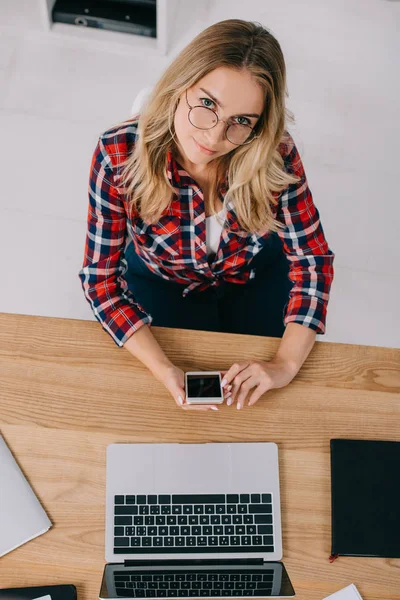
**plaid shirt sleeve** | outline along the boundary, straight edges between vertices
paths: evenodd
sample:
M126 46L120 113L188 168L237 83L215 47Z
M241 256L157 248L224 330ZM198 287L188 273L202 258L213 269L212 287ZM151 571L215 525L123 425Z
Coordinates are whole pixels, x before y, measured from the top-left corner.
M127 287L120 259L125 247L126 227L126 215L125 208L115 185L111 161L100 137L94 152L91 165L89 184L89 201L85 250L83 265L79 275L84 293L96 318L111 336L117 345L121 347L130 336L143 325L151 322L152 318L137 302Z
M293 284L285 310L284 323L295 322L311 328L320 334L325 333L325 325L330 289L334 274L333 264L334 254L329 248L325 238L318 211L314 204L312 195L308 185L302 162L293 140L289 135L288 153L284 159L287 172L299 176L300 180L295 184L290 184L281 196L276 219L286 226L279 232L286 255L290 263L289 277Z

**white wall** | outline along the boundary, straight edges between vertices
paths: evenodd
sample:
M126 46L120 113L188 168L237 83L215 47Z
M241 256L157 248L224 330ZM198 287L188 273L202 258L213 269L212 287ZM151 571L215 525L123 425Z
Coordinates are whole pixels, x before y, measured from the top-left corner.
M16 0L12 3L0 2L0 116L2 180L0 200L0 249L2 265L0 311L88 319L93 317L81 291L77 275L83 255L87 201L87 185L90 159L98 134L127 115L138 89L154 84L170 60L196 32L212 23L229 17L256 20L268 27L280 41L287 62L289 96L287 105L295 114L297 126L291 129L302 156L311 189L331 248L336 252L336 274L328 311L327 334L321 340L400 347L399 299L400 295L398 229L400 222L400 205L396 177L400 173L398 143L400 130L399 109L400 3L386 0L285 1L277 0L220 0L204 4L210 11L186 26L167 59L144 53L129 56L127 52L53 36L43 30L40 0Z

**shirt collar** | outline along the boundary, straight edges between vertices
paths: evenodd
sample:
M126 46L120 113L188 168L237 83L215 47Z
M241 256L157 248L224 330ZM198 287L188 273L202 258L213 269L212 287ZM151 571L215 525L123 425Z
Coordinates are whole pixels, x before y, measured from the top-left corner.
M167 150L167 174L168 178L173 186L180 187L184 187L190 184L183 180L190 177L189 175L185 170L176 160L171 149ZM227 170L224 180L220 183L220 187L219 191L220 195L225 196L229 186L228 183L228 172ZM183 177L179 174L179 170L183 173Z

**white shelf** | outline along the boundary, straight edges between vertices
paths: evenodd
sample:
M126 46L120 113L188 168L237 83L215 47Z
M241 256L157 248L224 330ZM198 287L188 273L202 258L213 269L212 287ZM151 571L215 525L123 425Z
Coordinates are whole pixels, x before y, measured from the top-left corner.
M80 41L92 47L118 51L137 53L138 51L163 56L167 55L172 45L173 35L175 28L175 22L179 11L187 8L191 4L190 0L157 0L156 8L157 14L157 31L156 38L101 29L60 23L52 21L52 10L56 0L40 0L41 5L43 26L51 35L57 38L67 38ZM196 0L200 3L204 0Z

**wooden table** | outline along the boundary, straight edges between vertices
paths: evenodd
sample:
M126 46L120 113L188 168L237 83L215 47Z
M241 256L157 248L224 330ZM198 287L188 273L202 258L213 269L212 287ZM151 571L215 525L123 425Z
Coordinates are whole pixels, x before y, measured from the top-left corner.
M285 388L268 392L255 406L238 411L233 407L222 406L219 412L182 412L159 382L125 350L117 348L98 323L82 321L0 314L0 429L46 509L54 525L50 531L0 559L0 587L65 583L75 583L79 600L95 600L98 596L105 559L105 467L106 445L117 442L214 442L275 441L279 445L281 485L284 561L297 593L298 600L318 600L354 582L365 600L400 600L400 560L341 557L330 565L330 467L329 440L334 437L400 440L400 350L318 342L295 380ZM221 370L229 368L234 361L250 358L265 359L272 357L279 343L278 339L194 331L153 328L153 332L169 357L184 370Z

